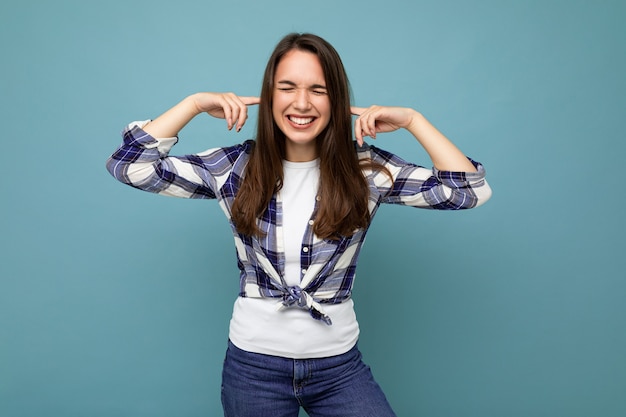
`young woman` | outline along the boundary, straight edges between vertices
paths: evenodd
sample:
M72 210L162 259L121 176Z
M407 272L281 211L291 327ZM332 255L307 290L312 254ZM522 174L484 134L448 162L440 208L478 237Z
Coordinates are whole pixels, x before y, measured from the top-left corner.
M473 208L485 202L491 194L482 165L469 159L418 112L408 108L372 106L368 108L351 107L348 80L339 55L328 42L312 34L291 34L279 41L266 67L260 97L246 97L228 93L200 93L189 96L153 121L131 123L123 132L123 144L106 163L111 174L120 181L142 190L179 197L217 199L232 227L240 273L240 296L235 301L223 374L222 399L225 416L297 416L301 406L312 416L363 417L395 415L367 366L363 364L357 345L359 331L351 295L357 259L369 225L381 202L441 210ZM228 129L240 130L247 119L247 107L258 104L258 124L256 138L235 146L216 148L192 156L168 156L180 130L201 112L226 120ZM364 137L406 128L429 154L434 166L433 170L420 167L364 142Z

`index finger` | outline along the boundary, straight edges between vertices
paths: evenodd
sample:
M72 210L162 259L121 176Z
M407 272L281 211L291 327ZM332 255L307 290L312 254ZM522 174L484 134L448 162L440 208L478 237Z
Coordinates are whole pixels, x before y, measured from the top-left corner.
M240 100L246 105L257 105L260 103L260 99L259 97L247 96L239 96Z
M362 114L367 108L358 107L354 106L351 106L351 114L354 115L358 116Z

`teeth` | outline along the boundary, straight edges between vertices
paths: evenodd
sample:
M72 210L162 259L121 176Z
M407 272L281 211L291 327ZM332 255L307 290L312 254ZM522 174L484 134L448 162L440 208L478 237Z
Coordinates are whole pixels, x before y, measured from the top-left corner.
M305 125L311 123L314 119L313 117L303 118L296 117L290 116L289 119L290 120L295 123L299 125Z

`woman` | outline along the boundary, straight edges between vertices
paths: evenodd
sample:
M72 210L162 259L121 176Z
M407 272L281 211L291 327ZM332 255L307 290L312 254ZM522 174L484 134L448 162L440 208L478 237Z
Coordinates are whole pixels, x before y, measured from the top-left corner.
M348 80L339 55L328 42L312 34L289 34L278 43L266 67L260 98L239 96L232 93L200 93L189 96L153 121L132 123L123 131L124 142L106 163L109 170L116 179L143 190L180 197L217 199L232 227L240 272L240 293L234 306L223 373L222 398L225 416L297 416L300 406L311 416L395 416L356 347L359 333L351 293L358 255L371 219L382 202L442 210L474 208L487 200L491 194L482 165L467 158L417 111L407 108L372 106L368 108L351 107ZM246 122L248 106L259 105L257 138L232 147L212 149L199 154L176 157L168 156L180 130L200 112L226 119L228 129L240 130ZM364 143L364 137L406 128L429 154L435 167L431 170L406 162L394 155ZM352 114L358 116L353 124L357 146L353 142Z

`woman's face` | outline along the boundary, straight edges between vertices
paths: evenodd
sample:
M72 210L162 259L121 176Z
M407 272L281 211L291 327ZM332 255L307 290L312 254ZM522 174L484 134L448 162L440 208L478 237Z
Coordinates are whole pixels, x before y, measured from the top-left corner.
M320 62L315 54L295 49L286 53L278 64L275 73L272 110L274 119L277 125L286 137L286 154L287 160L297 162L308 161L317 158L315 140L326 127L330 120L330 104L323 72Z

